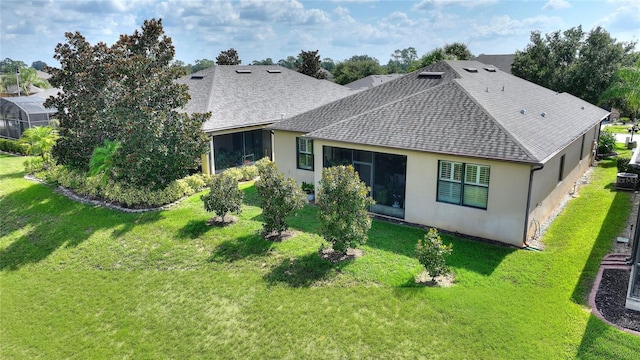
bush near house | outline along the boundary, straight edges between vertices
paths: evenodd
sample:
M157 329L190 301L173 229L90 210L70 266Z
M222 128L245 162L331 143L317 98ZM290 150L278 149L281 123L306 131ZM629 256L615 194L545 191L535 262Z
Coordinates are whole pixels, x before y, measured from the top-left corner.
M419 261L432 278L432 281L435 281L436 277L444 275L449 272L449 268L446 263L446 259L452 252L452 244L444 245L438 232L435 228L430 228L427 234L425 234L423 239L420 239L416 245L416 254Z
M256 181L255 185L257 192L260 197L260 204L263 209L263 216L264 222L263 226L264 234L268 235L274 232L279 236L288 229L288 225L286 221L287 217L294 214L299 210L308 202L305 194L294 180L290 178L285 179L284 174L278 171L275 163L269 161L261 165L259 169L259 173L260 179Z
M603 155L610 154L613 150L615 146L615 136L609 131L603 130L600 135L598 145L598 154Z
M318 216L321 224L319 232L332 246L336 253L346 253L348 248L354 248L366 242L367 238L367 233L371 226L371 219L368 214L368 208L376 202L369 196L370 190L360 179L352 165L346 166L342 165L323 169L317 196L317 203L320 209Z
M227 171L213 177L211 181L210 190L208 194L200 196L202 201L203 201L205 210L209 212L214 212L223 222L225 217L229 212L240 214L241 210L243 196L244 194L238 187L237 180L231 172Z

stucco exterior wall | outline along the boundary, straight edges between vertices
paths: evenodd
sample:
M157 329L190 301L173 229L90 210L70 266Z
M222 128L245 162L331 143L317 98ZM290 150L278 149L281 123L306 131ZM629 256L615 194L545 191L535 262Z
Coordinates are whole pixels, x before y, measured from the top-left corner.
M450 231L494 240L517 246L523 246L525 223L527 216L527 199L529 188L529 179L532 165L484 159L480 159L422 152L318 140L314 140L314 172L296 169L296 137L304 134L275 130L274 139L274 157L279 169L299 182L313 182L317 185L321 178L323 146L329 146L394 154L407 156L407 173L404 221L438 228ZM529 215L528 238L536 233L537 225L543 223L553 212L592 163L592 147L594 138L598 134L595 126L582 137L578 138L566 148L548 161L542 169L534 172ZM438 160L453 161L490 166L490 176L487 209L480 209L437 201ZM565 155L563 181L558 181L560 160Z
M574 189L582 176L592 164L593 160L592 148L594 139L597 135L597 125L568 146L545 163L543 169L534 172L530 208L529 224L527 237L536 236L540 227L558 208L566 196L574 192ZM565 158L564 163L563 179L559 181L560 164L563 154Z
M402 155L407 155L407 172L405 206L405 222L432 226L450 231L499 241L522 247L528 185L529 166L499 161L485 160L394 149L315 140L314 145L314 154L322 154L322 146L332 146ZM490 166L490 176L488 205L486 210L436 201L437 195L438 160L456 161ZM315 155L315 169L322 169L322 157ZM315 171L315 183L321 179L321 171Z
M273 161L277 164L278 170L284 173L285 177L289 177L295 179L300 185L303 182L313 183L318 184L314 180L314 171L299 169L297 169L296 148L296 138L305 134L303 133L299 133L283 131L274 131L274 142L273 146L274 150L274 154ZM319 169L320 177L322 167L321 146L319 152L314 144L314 169ZM320 165L316 162L320 159Z

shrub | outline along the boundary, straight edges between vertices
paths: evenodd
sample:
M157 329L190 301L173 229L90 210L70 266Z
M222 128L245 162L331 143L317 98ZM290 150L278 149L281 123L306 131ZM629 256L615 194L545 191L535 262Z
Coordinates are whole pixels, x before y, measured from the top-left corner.
M258 169L255 165L248 165L240 168L240 170L242 174L242 179L240 180L247 181L252 180L256 178L259 174Z
M118 155L118 152L121 147L121 141L114 141L104 140L103 145L95 148L91 156L89 166L89 176L94 176L102 173L102 181L106 183L110 179L116 179L117 174L115 171L115 162Z
M41 156L44 161L48 161L51 156L51 152L60 136L57 130L50 126L37 126L26 129L23 133L20 141L26 145L28 154L30 155Z
M6 139L0 139L0 150L7 152L16 154L27 155L28 145L16 140Z
M370 189L362 182L352 165L323 168L317 196L317 202L320 209L318 214L320 222L320 233L332 246L335 252L346 253L348 248L353 248L367 241L367 233L371 226L371 220L367 212L368 207L375 203L369 195Z
M598 153L601 154L609 154L614 151L613 150L615 146L615 137L610 131L606 130L602 131L599 138L598 147Z
M191 189L195 192L197 192L203 189L207 186L207 181L211 179L205 178L205 174L194 174L183 178L183 179Z
M288 229L286 218L302 208L307 201L306 195L302 191L296 182L292 178L285 179L284 174L277 171L277 166L272 162L261 164L259 175L260 179L255 184L256 189L259 196L261 205L263 209L264 229L265 235L275 232L279 235Z
M243 177L242 172L239 168L234 168L236 167L232 168L229 168L223 171L223 173L226 173L237 181L241 181Z
M234 212L238 214L241 212L241 208L243 196L243 192L239 188L236 179L230 171L225 171L219 175L212 178L212 182L209 193L201 196L201 200L203 201L205 210L209 212L213 212L223 220L227 213Z
M449 269L446 263L446 257L452 253L452 244L444 245L436 229L430 228L427 234L425 234L424 238L419 240L416 246L416 253L418 260L425 268L434 282L436 277L446 274L449 270Z
M301 187L302 191L308 194L310 194L314 193L314 184L312 183L302 182L302 186Z

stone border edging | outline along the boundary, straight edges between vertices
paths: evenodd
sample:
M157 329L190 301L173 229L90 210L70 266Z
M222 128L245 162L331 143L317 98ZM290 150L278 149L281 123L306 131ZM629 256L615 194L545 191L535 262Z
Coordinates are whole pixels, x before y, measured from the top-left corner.
M74 201L87 205L91 205L129 213L141 213L146 212L167 210L181 202L186 197L183 197L171 203L159 207L134 209L122 207L103 200L97 200L89 199L78 194L69 189L62 186L58 186L53 190ZM51 186L51 184L47 182L27 174L24 178L47 186Z
M630 266L624 265L600 265L598 272L589 296L588 302L592 312L594 315L607 324L616 328L622 331L635 335L640 335L640 332L630 329L622 327L607 320L600 312L597 308L595 301L596 295L598 291L603 274L604 270L609 269L626 269Z

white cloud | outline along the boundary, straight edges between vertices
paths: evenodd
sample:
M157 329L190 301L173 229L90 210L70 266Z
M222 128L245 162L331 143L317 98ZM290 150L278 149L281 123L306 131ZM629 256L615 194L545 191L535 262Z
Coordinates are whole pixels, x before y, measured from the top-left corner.
M543 30L553 26L557 27L562 25L562 21L560 18L543 16L537 16L520 20L511 19L508 15L503 15L501 16L493 17L488 25L473 25L473 34L479 37L518 35L527 34L532 30Z
M422 0L417 4L412 7L413 10L427 10L435 8L437 9L449 6L455 6L453 5L462 6L468 8L473 8L483 6L490 5L498 3L498 0Z
M557 10L571 8L571 4L568 1L564 0L549 0L542 8L542 10L548 10L546 9Z

